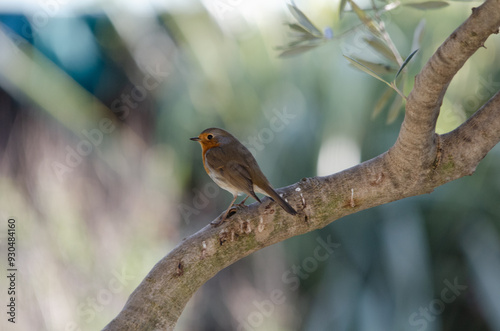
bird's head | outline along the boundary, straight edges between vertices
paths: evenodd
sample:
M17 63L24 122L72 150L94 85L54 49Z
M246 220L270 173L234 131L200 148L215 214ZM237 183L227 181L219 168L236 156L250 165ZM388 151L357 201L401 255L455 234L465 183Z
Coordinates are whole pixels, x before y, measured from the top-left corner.
M189 138L193 141L197 141L205 148L210 148L230 143L236 139L228 132L222 129L216 128L209 128L201 132L198 137Z

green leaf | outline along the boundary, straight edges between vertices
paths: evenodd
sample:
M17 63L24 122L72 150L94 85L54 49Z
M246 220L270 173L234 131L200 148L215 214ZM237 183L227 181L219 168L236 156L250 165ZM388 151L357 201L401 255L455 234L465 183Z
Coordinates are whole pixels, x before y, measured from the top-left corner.
M399 69L394 79L395 81L396 79L404 68L409 62L412 58L418 51L418 49L417 49L411 53L404 62Z
M294 23L289 23L288 26L293 30L300 33L308 35L311 35L311 33L303 27L301 25Z
M421 43L423 38L426 22L425 18L424 17L419 23L415 29L413 35L412 48L410 49L418 49L421 47Z
M312 23L302 11L292 4L288 4L289 9L292 14L303 27L310 33L316 36L320 37L322 36L322 32L312 24Z
M345 5L346 7L347 0L342 0L340 1L339 10L339 17L343 17L342 16L345 10Z
M397 118L399 114L401 107L403 104L403 98L398 94L391 105L387 116L386 124L390 124L394 122Z
M406 6L422 10L435 9L446 7L450 4L449 3L444 1L426 1L424 2L420 2L404 3L403 6Z
M395 91L391 88L386 88L385 92L384 92L375 105L375 106L372 113L372 119L375 119L381 112L385 107L389 101L392 96L394 95Z
M397 64L397 60L394 54L387 45L377 38L367 38L365 37L364 39L366 43L370 45L373 49L390 61Z
M388 86L392 87L390 83L389 83L383 79L370 69L364 65L353 59L345 55L343 55L351 64L352 65L358 69L381 81L388 85Z
M352 0L347 0L351 6L353 11L354 11L363 24L367 27L372 34L377 37L382 37L382 34L379 25L370 17Z
M307 45L311 46L314 45L318 46L321 43L319 42L314 43L319 39L315 37L303 37L289 43L288 44L287 46L279 48L277 49L286 49L293 48L298 46Z
M319 46L319 44L310 44L306 45L301 45L292 47L285 50L281 53L279 55L280 58L290 57L291 56L300 54Z
M355 57L352 58L352 59L369 69L373 72L380 75L396 72L396 69L384 63L377 63L365 60Z

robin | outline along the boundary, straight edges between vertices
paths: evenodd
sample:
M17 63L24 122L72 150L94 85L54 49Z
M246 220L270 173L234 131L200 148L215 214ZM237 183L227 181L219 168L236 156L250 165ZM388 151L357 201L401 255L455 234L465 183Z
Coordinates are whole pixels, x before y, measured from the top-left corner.
M201 132L198 137L190 138L190 140L199 142L202 148L203 165L207 173L217 185L233 194L233 199L227 210L219 222L212 224L216 226L226 219L238 195L243 194L248 196L238 205L243 205L247 198L251 196L261 204L261 201L255 192L263 194L268 196L275 201L288 213L295 216L297 213L271 186L268 180L262 172L255 159L248 149L227 131L217 128L209 128Z

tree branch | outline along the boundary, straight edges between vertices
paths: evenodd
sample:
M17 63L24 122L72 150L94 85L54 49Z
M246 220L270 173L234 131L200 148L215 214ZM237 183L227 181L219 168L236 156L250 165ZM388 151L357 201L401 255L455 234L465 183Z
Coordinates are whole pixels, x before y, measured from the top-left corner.
M392 152L397 160L411 170L417 161L421 167L433 163L436 155L436 144L435 127L444 95L451 80L465 63L479 48L483 46L487 38L494 33L498 33L500 18L499 1L487 1L478 8L473 8L471 16L448 37L432 56L415 79L414 87L408 97L405 116L399 136Z
M477 165L496 144L500 139L500 92L497 92L488 102L471 117L459 127L451 132L441 136L442 146L441 160L439 162L447 164L447 166L456 168L451 174L460 177L450 178L449 181L459 178L466 175L470 175L474 172Z
M238 260L262 248L284 240L325 226L337 219L359 211L411 196L432 192L434 188L455 179L472 174L479 162L500 139L500 93L498 93L468 120L455 130L442 136L435 134L435 126L444 94L451 80L465 62L485 41L493 33L497 33L500 25L500 0L487 0L481 7L473 9L472 15L441 45L416 78L415 85L407 101L405 118L397 141L389 151L375 158L339 173L324 177L308 178L280 190L291 205L300 213L296 216L291 216L269 199L264 199L261 205L254 204L240 210L221 226L217 228L208 225L182 242L156 265L131 296L118 316L106 326L104 330L173 330L178 319L186 304L197 289L221 270Z

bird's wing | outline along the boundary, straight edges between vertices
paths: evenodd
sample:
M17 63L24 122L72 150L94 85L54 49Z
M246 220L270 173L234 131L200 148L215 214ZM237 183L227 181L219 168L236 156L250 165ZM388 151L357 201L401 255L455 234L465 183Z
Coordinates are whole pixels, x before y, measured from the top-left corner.
M209 149L208 149L205 154L205 162L208 163L208 166L213 169L216 169L224 166L226 162L225 160L227 157L222 148L218 147L213 147Z
M258 201L260 201L253 191L253 182L248 167L235 160L234 160L224 153L223 148L215 147L207 151L205 157L210 169L216 173L214 175L221 181L225 182L226 184L236 188L240 191L250 195Z

